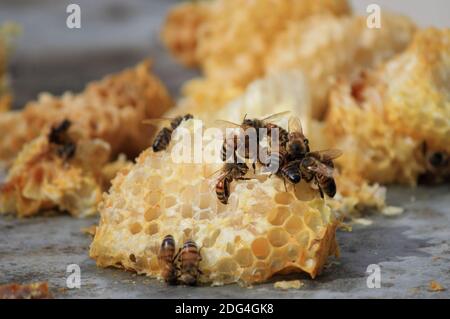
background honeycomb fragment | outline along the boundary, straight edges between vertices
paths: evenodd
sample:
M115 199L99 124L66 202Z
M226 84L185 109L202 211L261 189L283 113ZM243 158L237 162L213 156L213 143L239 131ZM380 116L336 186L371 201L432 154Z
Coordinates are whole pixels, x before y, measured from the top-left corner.
M9 90L7 68L7 63L9 52L11 48L11 40L18 32L18 28L15 24L7 23L0 26L0 113L9 109L12 101L12 96Z
M119 173L113 181L109 193L105 195L100 206L101 220L89 253L101 267L114 266L121 267L159 278L159 266L157 256L162 239L166 234L172 234L179 246L188 238L194 239L201 248L203 259L199 266L204 273L200 280L207 283L218 284L237 282L251 283L265 281L274 274L301 271L307 272L314 278L321 270L328 256L337 252L335 230L338 222L328 206L309 185L303 184L286 193L282 181L277 178L263 178L233 183L228 206L219 202L211 185L211 176L222 164L179 164L173 162L170 152L154 153L150 150L143 152L130 170ZM193 121L189 121L181 125L192 132ZM309 198L304 198L305 194L309 194Z
M213 111L241 95L249 84L269 73L297 69L302 70L308 79L312 100L312 113L315 118L322 118L327 108L327 97L336 77L350 74L361 67L374 66L400 52L408 45L415 31L415 24L406 17L382 12L382 29L368 29L366 23L366 17L350 16L350 9L346 1L242 1L238 0L226 1L218 0L193 4L183 4L175 7L168 16L163 34L169 34L172 41L166 40L170 49L182 58L184 54L193 58L193 47L196 46L196 61L202 68L204 76L187 82L183 89L184 99L183 104L188 104L192 110ZM178 25L188 23L202 11L203 22L185 30ZM186 45L194 42L191 35L197 33L195 45ZM180 42L184 44L174 48L174 44ZM261 16L264 16L264 23L260 24Z
M97 205L101 198L102 192L109 187L111 178L120 170L126 168L128 162L121 156L116 162L108 163L111 149L108 143L98 139L78 139L75 158L65 161L58 156L48 141L47 135L43 135L26 144L13 163L4 182L0 187L0 214L13 213L20 217L27 217L37 214L43 210L56 209L60 211L65 211L76 217L83 217L97 213Z
M442 152L450 153L450 45L450 30L427 29L419 31L407 51L394 58L374 72L367 71L357 78L340 82L330 95L330 111L327 118L326 127L331 144L344 150L344 155L338 161L345 175L356 180L362 177L373 182L415 184L420 176L430 170L427 160L427 153ZM431 172L438 175L450 174L450 167L444 167L441 171ZM423 147L425 141L428 151L424 152Z
M209 9L208 2L204 1L191 1L189 2L181 3L171 9L167 16L161 33L161 37L165 45L176 58L183 64L189 66L196 66L198 62L196 54L197 44L197 36L198 30L208 17L209 13Z
M59 97L44 93L40 95L37 101L29 102L22 111L5 112L0 114L0 132L6 132L0 141L0 160L11 161L20 150L23 145L39 135L45 130L64 119L69 119L83 129L89 138L99 138L109 143L113 156L123 152L130 156L135 156L150 144L150 137L153 131L152 127L142 125L142 120L146 118L158 117L170 108L172 102L165 87L155 76L151 74L149 61L145 61L133 68L125 70L120 73L108 76L101 80L87 85L83 92L78 94L66 93Z

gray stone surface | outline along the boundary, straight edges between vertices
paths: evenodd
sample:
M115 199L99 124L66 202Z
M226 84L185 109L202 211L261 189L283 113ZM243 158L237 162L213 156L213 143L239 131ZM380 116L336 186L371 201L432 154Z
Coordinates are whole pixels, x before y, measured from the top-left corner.
M219 287L168 287L157 280L116 269L98 269L88 255L88 248L91 240L89 236L82 233L79 229L97 223L95 218L78 220L65 216L50 216L21 220L10 217L0 217L0 283L15 282L49 281L57 298L280 298L450 298L450 186L428 188L420 187L416 189L389 188L389 204L405 207L405 213L392 218L375 214L365 217L374 221L371 226L354 225L352 232L338 231L338 239L341 249L341 258L331 259L321 276L313 280L301 274L275 279L299 279L306 284L299 290L281 291L273 288L273 282L246 288L235 285ZM70 264L78 264L81 268L82 289L66 290L66 267ZM381 289L369 289L366 284L367 276L366 269L369 264L378 264L381 268ZM448 289L443 292L429 292L428 287L431 280L436 280Z
M258 285L250 289L233 285L222 287L170 287L151 279L115 269L98 269L88 255L89 237L81 233L80 228L95 224L97 219L76 220L66 216L50 216L21 220L10 217L0 217L0 283L16 282L49 281L57 298L192 298L196 297L239 298L357 298L364 297L387 298L450 298L450 190L449 185L435 188L419 188L411 190L403 188L390 188L388 195L390 204L407 208L402 215L394 217L372 215L373 224L369 226L355 225L352 233L339 231L338 238L341 248L341 258L329 265L316 281L300 274L289 278L300 278L306 285L299 290L282 291L273 289L273 283ZM183 82L198 73L181 67L166 53L158 39L159 28L165 12L176 0L127 0L71 1L80 4L82 9L82 30L70 30L65 27L65 8L69 1L41 0L0 1L0 21L13 20L24 26L23 35L19 38L11 69L16 97L14 106L19 107L43 90L58 94L66 90L80 91L86 82L131 65L148 56L154 58L156 72L168 86L172 94L176 97ZM448 25L447 9L450 4L447 0L419 1L387 1L377 1L384 7L416 15L422 25ZM73 290L64 290L66 279L66 266L73 263L80 265L82 273L82 288ZM382 289L369 289L366 285L366 266L374 263L381 266ZM447 288L445 292L429 292L427 288L430 280L436 280ZM355 1L359 13L364 11L366 1Z

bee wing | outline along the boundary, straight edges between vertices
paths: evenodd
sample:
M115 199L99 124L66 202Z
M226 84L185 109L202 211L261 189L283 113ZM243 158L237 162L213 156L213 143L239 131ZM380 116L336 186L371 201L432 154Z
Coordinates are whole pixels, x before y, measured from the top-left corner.
M291 116L289 119L288 126L288 131L292 133L293 132L297 132L303 134L303 130L300 118L295 116Z
M160 126L160 125L168 123L174 120L174 118L167 118L161 117L163 118L158 118L144 119L142 122L143 124L155 126Z
M333 160L341 156L343 153L341 150L337 149L329 149L327 150L315 151L310 153L312 156L323 159L324 160Z
M333 177L334 169L316 160L313 165L308 166L307 168L311 171L327 177Z
M222 132L222 136L217 136L215 137L220 138L223 140L223 138L231 139L234 135L238 133L240 128L241 128L241 125L230 121L224 120L215 120L214 122L216 126L216 128L220 129Z
M224 130L228 128L240 128L241 126L242 125L231 121L225 120L215 120L214 122L217 127L218 128Z
M290 115L290 111L283 111L285 112L281 112L269 115L262 119L262 121L267 122L275 122L279 120L284 119L289 113Z
M224 177L229 174L229 170L226 171L221 168L214 172L210 175L206 177L209 181L208 180L209 188L212 190L214 190L218 181Z

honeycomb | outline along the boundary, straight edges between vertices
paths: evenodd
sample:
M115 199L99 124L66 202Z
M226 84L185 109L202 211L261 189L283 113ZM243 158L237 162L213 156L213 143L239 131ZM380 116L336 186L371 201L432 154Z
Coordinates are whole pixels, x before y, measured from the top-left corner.
M450 164L438 171L431 169L427 157L435 152L445 152L450 155L449 139L450 135L450 95L449 91L450 57L450 32L446 30L427 29L419 31L408 49L376 70L363 72L355 78L344 80L335 87L330 95L330 109L326 123L326 130L330 139L330 143L344 150L344 155L337 161L345 175L355 180L363 177L369 181L381 183L401 183L414 185L423 174L431 173L437 175L450 174ZM428 150L424 151L424 141Z
M172 8L166 17L161 34L161 38L166 46L174 56L176 58L183 64L187 66L196 66L198 63L196 55L197 43L197 33L199 28L207 18L208 14L208 2L200 1L182 3Z
M286 24L286 28L278 33L260 59L254 59L243 66L227 67L227 74L218 67L221 76L206 72L203 77L191 80L183 87L184 103L190 105L194 109L202 109L208 111L215 110L243 93L249 83L258 78L269 74L298 69L303 71L307 79L311 94L312 104L312 114L314 118L322 118L328 105L327 100L329 92L337 77L349 75L363 67L376 65L404 49L411 40L416 28L408 18L385 12L382 16L382 29L367 29L365 17L351 16L316 15ZM254 75L243 77L247 80L234 81L233 76L239 77L241 72L245 72L246 68L258 69L258 72L248 72Z
M190 104L184 104L182 100L178 106L169 112L171 116L193 113L195 117L201 119L210 125L217 125L216 120L226 120L238 123L243 119L246 114L251 114L256 118L262 118L267 115L286 111L290 111L292 115L300 117L302 122L303 130L316 150L333 148L333 140L327 136L327 126L322 122L312 119L311 110L311 99L307 79L300 70L287 71L275 72L253 82L249 85L242 95L230 102L213 114L206 112L200 108L191 109ZM385 207L386 189L378 184L373 184L362 178L337 169L336 178L338 193L333 202L333 208L344 216L351 216L359 214L365 208L381 209ZM287 128L287 117L285 121L277 123ZM344 113L338 113L343 117Z
M16 25L9 23L0 26L0 112L8 110L10 106L12 100L12 96L9 91L8 79L7 68L7 63L9 52L11 48L11 43L12 39L18 32L18 28Z
M132 168L120 171L112 182L112 186L99 206L101 217L90 251L90 255L100 267L121 267L154 277L160 278L160 266L158 260L159 247L164 236L172 234L179 248L186 239L193 239L201 249L202 260L199 265L201 270L200 283L219 285L237 282L247 284L265 281L273 275L304 271L314 278L319 274L328 257L339 253L334 233L339 222L326 202L307 184L299 184L294 190L290 185L286 193L282 179L259 176L247 181L233 182L228 205L221 204L212 188L214 172L224 164L190 163L179 163L173 159L170 152L175 147L173 141L167 151L155 153L149 149L141 154ZM190 120L181 124L174 137L176 141L178 131L187 130L192 133L194 129L194 121ZM204 137L205 146L209 138Z
M169 109L172 103L167 91L161 82L155 76L151 74L149 61L144 61L133 68L125 70L115 75L110 75L99 81L88 84L84 91L78 94L67 92L60 97L56 97L46 93L41 94L37 101L28 102L23 111L4 112L0 114L0 132L6 132L0 141L0 160L11 161L21 149L24 144L39 136L43 130L66 118L78 123L90 138L99 138L110 144L113 156L121 153L125 153L130 156L135 156L149 145L153 128L142 125L142 120L146 118L157 117Z
M130 165L122 156L116 162L108 162L111 151L109 144L99 139L74 138L77 144L75 157L67 161L58 156L49 143L47 135L41 135L25 145L14 161L3 184L0 185L0 214L13 213L20 217L27 217L35 215L44 210L54 209L67 212L76 217L85 217L97 213L96 206L101 199L101 195L110 185L111 178L120 170Z
M302 21L289 24L286 30L278 36L274 45L265 58L265 69L269 72L282 70L301 69L308 78L311 91L313 118L321 118L326 110L328 95L336 77L348 75L361 68L376 65L406 48L415 32L415 27L412 21L408 18L386 12L382 12L382 29L367 29L366 16L338 17L330 15L322 16L314 16Z
M450 29L438 29L430 28L419 32L406 52L389 62L384 68L380 77L387 85L385 108L388 120L395 128L399 132L420 141L425 141L430 148L444 151L450 154Z

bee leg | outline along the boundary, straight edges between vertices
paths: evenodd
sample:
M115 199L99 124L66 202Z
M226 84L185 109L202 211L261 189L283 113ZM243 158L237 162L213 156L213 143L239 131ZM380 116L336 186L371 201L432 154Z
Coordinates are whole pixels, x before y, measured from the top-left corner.
M179 252L177 252L172 261L173 262L177 259L182 249L180 247L178 251Z
M256 162L254 162L252 163L252 167L253 169L255 175L256 173Z
M322 199L324 198L324 194L322 189L320 185L317 180L316 178L316 184L318 187L318 189L320 193L320 195Z

